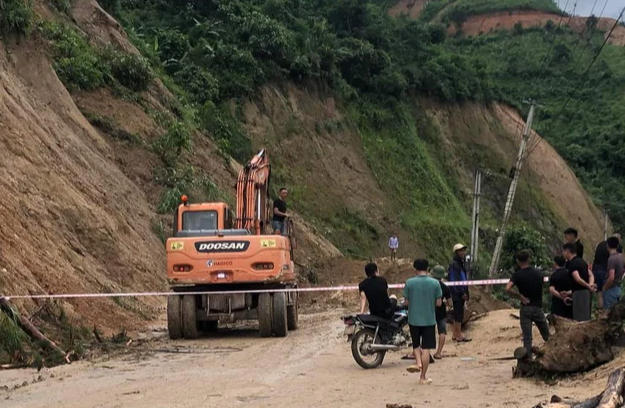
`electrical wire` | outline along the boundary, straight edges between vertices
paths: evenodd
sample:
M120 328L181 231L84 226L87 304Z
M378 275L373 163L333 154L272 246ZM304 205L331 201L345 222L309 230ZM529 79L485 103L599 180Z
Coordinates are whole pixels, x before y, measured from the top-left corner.
M587 68L581 76L582 82L583 85L587 81L586 77L592 67L597 60L602 51L605 47L609 40L614 30L618 25L621 19L625 13L625 6L619 16L605 38L601 46L594 56L591 62ZM580 87L576 87L571 95L567 99L561 108L555 116L553 120L556 121L562 114L572 99L579 88ZM531 149L527 150L527 152L524 156L524 158L528 156L539 146L543 139L541 138Z

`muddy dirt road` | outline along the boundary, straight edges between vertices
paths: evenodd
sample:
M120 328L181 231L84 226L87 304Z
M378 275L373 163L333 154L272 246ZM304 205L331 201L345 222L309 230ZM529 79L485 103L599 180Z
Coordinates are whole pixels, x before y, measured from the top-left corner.
M509 309L492 313L472 325L473 342L461 345L449 344L447 351L448 357L431 366L430 376L435 382L429 386L417 386L418 377L404 371L409 362L400 360L401 353L390 353L381 368L364 371L352 359L349 347L342 335L343 326L338 318L340 313L309 314L301 316L302 329L283 339L261 339L254 328L223 331L216 336L193 341L156 341L150 344L151 350L104 360L82 362L37 372L33 370L15 370L0 372L0 407L23 408L54 407L150 407L326 407L330 408L366 406L383 408L389 402L436 408L459 407L530 407L554 393L573 397L588 396L594 391L561 383L552 387L524 380L511 380L512 361L494 361L489 358L507 355L521 343L517 320L511 318ZM171 353L177 347L190 353Z

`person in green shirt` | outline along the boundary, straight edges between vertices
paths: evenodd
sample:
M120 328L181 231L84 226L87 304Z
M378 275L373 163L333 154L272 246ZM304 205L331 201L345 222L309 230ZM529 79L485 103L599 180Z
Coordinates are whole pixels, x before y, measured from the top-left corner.
M436 307L442 306L442 290L439 282L428 275L429 262L425 259L416 259L413 265L416 271L416 276L407 280L404 289L403 295L408 308L408 321L412 339L416 365L406 368L410 372L421 372L419 384L429 384L433 381L426 376L430 360L430 349L436 349Z

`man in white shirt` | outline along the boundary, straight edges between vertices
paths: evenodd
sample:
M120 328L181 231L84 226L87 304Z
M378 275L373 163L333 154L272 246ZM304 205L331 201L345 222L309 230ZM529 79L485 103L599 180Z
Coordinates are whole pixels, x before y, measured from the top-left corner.
M390 238L388 243L391 254L391 261L394 261L396 258L396 252L398 248L398 239L397 234L393 234Z

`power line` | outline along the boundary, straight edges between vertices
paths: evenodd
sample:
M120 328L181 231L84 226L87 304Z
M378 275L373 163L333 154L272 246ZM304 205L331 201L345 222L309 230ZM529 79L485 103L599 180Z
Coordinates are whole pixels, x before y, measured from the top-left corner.
M602 51L609 40L614 30L618 25L620 20L625 12L625 6L619 16L615 21L614 25L613 25L598 51L595 54L591 62L588 67L581 76L581 78L584 82L581 84L585 83L585 78L594 64L597 60ZM553 120L557 120L564 111L568 105L568 104L575 95L579 87L575 87L573 92L565 102L562 107L555 116ZM540 138L537 143L528 150L526 156L529 156L540 144L544 139Z
M588 20L586 20L586 23L580 35L579 36L570 58L563 69L563 71L567 69L573 59L574 59L575 53L588 27ZM590 43L592 36L589 36L573 68L574 72L581 60L585 51ZM527 155L531 154L538 146L542 140L540 137L535 137L531 145L527 151ZM603 8L597 20L600 21L607 6L610 0L606 0L604 4ZM595 0L592 8L590 14L592 15L597 4L599 0ZM553 83L550 87L550 91L554 88ZM569 23L570 25L570 18Z
M562 21L563 20L565 11L569 4L570 0L567 0L566 4L564 8L564 12L560 17L560 19L556 28L552 33L552 41L549 48L545 54L538 70L538 72L542 71L547 60L550 54L552 49L555 42L555 37L557 32L561 25ZM535 77L534 80L530 86L530 91L534 88L537 80L537 77Z

